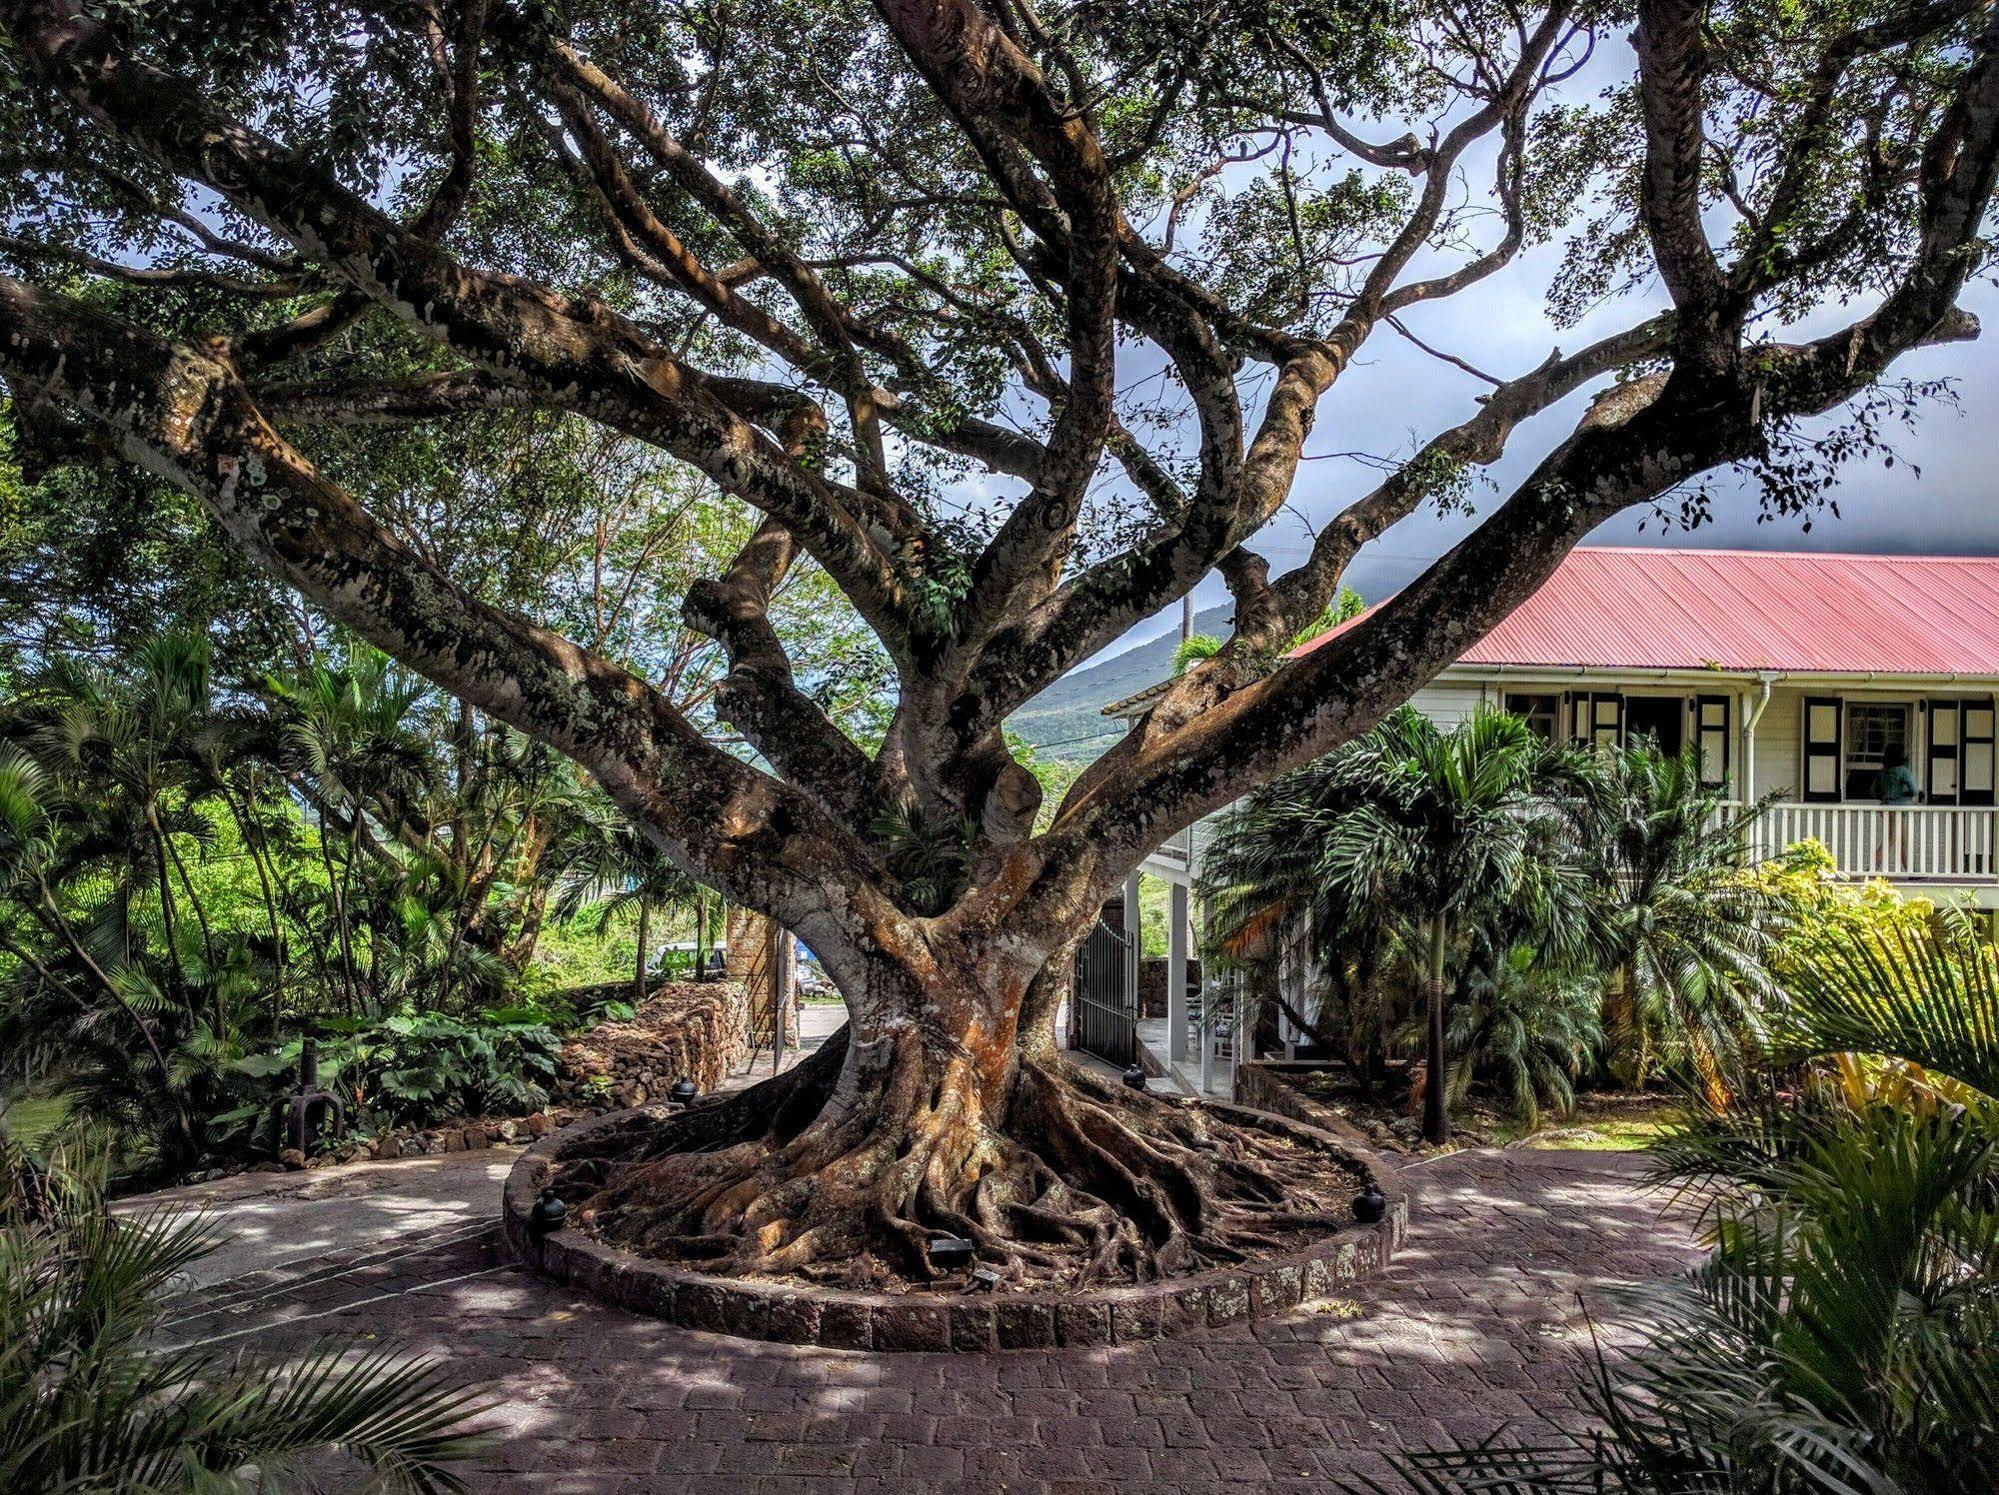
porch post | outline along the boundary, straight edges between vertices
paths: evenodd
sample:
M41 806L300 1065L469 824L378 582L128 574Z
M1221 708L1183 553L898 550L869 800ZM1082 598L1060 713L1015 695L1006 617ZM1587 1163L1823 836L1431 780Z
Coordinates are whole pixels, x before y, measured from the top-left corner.
M1124 968L1124 1000L1127 1011L1136 1014L1142 951L1142 919L1139 900L1140 874L1135 869L1125 881L1123 889L1123 920L1124 932L1129 942L1129 955Z
M1187 972L1189 913L1189 887L1175 880L1170 889L1167 984L1168 1058L1176 1063L1189 1058L1189 1010Z
M1761 714L1761 710L1753 709L1744 713L1744 730L1743 755L1744 761L1742 793L1737 797L1745 804L1753 803L1757 797L1756 784L1756 759L1755 755L1756 727Z

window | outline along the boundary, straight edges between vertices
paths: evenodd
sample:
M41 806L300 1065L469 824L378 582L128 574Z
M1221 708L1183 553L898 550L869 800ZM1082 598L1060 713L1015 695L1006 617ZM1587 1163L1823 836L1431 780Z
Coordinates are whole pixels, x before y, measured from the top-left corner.
M1725 787L1728 781L1730 702L1727 696L1702 695L1696 698L1695 731L1702 787L1717 789Z
M1995 798L1995 735L1995 727L1999 722L1990 699L1962 702L1961 741L1962 745L1961 800L1968 805L1993 805Z
M1908 764L1910 707L1905 703L1848 701L1845 708L1844 800L1875 800L1877 778L1890 759Z
M1924 782L1930 804L1991 805L1994 798L1994 708L1990 698L1930 700L1927 704L1928 726Z
M1836 802L1841 796L1841 703L1837 697L1806 697L1803 703L1802 737L1804 769L1801 797L1807 802Z
M1687 705L1683 696L1626 696L1624 703L1624 732L1626 743L1634 745L1642 741L1666 756L1678 756L1684 747Z
M1505 708L1507 712L1522 719L1537 738L1551 742L1556 739L1560 717L1561 697L1551 694L1524 694L1510 693L1505 696Z
M1622 695L1613 693L1578 693L1572 697L1572 737L1575 741L1601 749L1615 750L1622 745L1624 736L1623 710L1625 701Z

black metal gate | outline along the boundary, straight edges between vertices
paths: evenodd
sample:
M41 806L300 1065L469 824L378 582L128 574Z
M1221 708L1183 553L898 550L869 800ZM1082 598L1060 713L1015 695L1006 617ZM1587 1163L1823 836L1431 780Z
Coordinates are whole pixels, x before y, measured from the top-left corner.
M1133 1063L1137 1054L1135 1001L1126 975L1132 947L1126 936L1100 921L1081 945L1076 956L1072 998L1071 1045L1121 1067Z

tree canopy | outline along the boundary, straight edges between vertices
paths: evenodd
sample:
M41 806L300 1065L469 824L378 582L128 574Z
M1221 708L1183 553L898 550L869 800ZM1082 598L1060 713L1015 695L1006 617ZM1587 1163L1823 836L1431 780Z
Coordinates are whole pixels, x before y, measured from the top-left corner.
M454 689L482 693L468 671L518 682L502 713L603 769L619 724L655 739L627 773L682 758L719 792L657 827L687 861L714 861L709 808L744 792L807 816L877 873L865 830L897 798L977 817L1001 843L1027 834L1035 791L997 731L1008 710L1218 566L1237 593L1236 637L1075 790L1054 828L1124 853L1356 728L1504 613L1593 523L1731 461L1763 465L1780 503L1824 480L1785 440L1797 421L1872 389L1902 350L1970 330L1954 299L1979 262L1992 168L1990 17L1984 3L1840 6L1360 3L1105 5L294 4L96 7L65 2L9 5L7 362L25 461L122 456L199 498L235 539L314 601ZM1308 562L1273 578L1250 544L1291 493L1319 399L1404 311L1463 292L1550 238L1565 246L1549 303L1558 320L1658 277L1674 308L1513 377L1323 530ZM576 663L566 646L471 604L521 607L547 575L468 575L456 530L542 521L556 546L621 499L617 543L643 548L658 511L630 494L690 468L765 518L750 544L689 582L686 616L729 648L721 708L787 786L647 724L662 705ZM1468 541L1339 648L1277 673L1259 659L1323 609L1356 547L1496 453L1532 414L1605 377L1619 380ZM880 754L857 750L794 679L769 601L797 554L821 566L883 643L900 703ZM575 598L527 609L620 661L639 653ZM1636 19L1629 75L1593 100L1561 87ZM1785 343L1784 327L1845 302L1863 309L1826 336ZM658 636L657 597L619 623ZM1161 372L1121 388L1119 362ZM791 903L766 874L753 901Z
M1840 458L1873 449L1883 418L1936 392L1891 375L1909 349L1976 334L1958 299L1985 262L1999 134L1999 24L1988 1L1514 0L894 0L727 5L630 0L280 0L272 5L0 0L6 86L0 97L0 357L24 471L115 465L95 501L137 518L192 500L237 553L441 688L578 761L675 864L798 931L825 960L854 1017L847 1081L880 1089L899 1064L935 1072L894 1092L946 1096L935 1134L1030 1168L978 1130L1030 1084L1036 1127L1061 1133L1063 1084L1039 1072L1071 952L1107 894L1163 836L1372 726L1530 594L1583 535L1633 505L1702 506L1704 476L1741 464L1779 509L1821 502ZM1276 568L1263 541L1312 459L1350 446L1318 413L1336 385L1369 378L1369 343L1432 325L1474 288L1519 277L1537 245L1561 246L1549 312L1593 335L1484 382L1484 394L1322 526L1301 563ZM1002 731L1010 712L1214 572L1234 595L1233 631L1041 817L1041 789ZM501 574L466 533L542 523L556 552L598 518L640 552L680 482L714 493L735 527L675 583L680 617L723 662L706 704L744 754L670 686L656 633L671 604L649 592L603 628L599 593L531 545ZM1286 661L1284 647L1331 603L1356 551L1531 436L1534 463L1423 576L1323 647ZM818 572L875 640L886 711L854 732L781 625L785 581ZM1192 1223L1101 1177L1100 1195L1140 1211L1154 1247ZM886 1217L924 1211L908 1166L890 1170ZM779 1234L837 1252L804 1212ZM1579 418L1535 421L1587 393Z

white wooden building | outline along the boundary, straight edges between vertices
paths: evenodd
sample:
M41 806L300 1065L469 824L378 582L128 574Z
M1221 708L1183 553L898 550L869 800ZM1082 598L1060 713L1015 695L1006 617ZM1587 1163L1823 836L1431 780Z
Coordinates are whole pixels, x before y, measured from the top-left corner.
M1649 737L1665 750L1698 749L1709 781L1739 799L1776 798L1758 825L1752 853L1766 857L1809 837L1825 843L1840 873L1991 909L1999 908L1999 822L1995 791L1995 695L1999 695L1999 558L1583 547L1566 558L1539 592L1415 696L1412 704L1445 727L1485 704L1514 711L1546 735L1611 745ZM1202 826L1154 852L1141 869L1183 890L1198 871ZM1883 766L1898 756L1912 768L1918 793L1908 804L1879 799ZM1105 708L1105 715L1136 720L1165 689L1163 684ZM1329 633L1294 650L1306 654L1334 635Z

